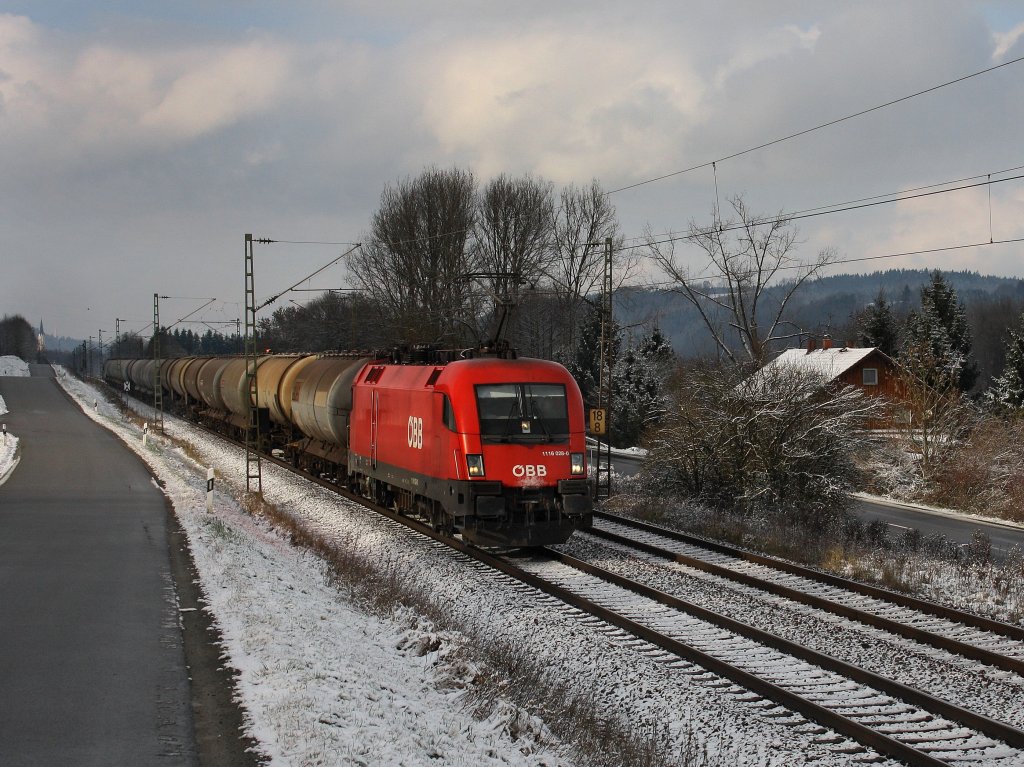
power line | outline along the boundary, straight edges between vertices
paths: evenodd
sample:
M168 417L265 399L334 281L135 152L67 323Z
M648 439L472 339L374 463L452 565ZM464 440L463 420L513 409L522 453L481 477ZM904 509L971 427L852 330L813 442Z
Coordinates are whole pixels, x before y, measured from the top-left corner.
M356 250L362 244L354 243L351 248L329 262L287 288L265 300L260 306L256 307L257 311L274 302L283 295L325 270ZM263 240L257 240L257 242L266 242Z
M284 240L265 238L260 238L253 241L262 244L273 244L277 243L284 244L315 245L349 246L354 247L360 243L346 242L320 241L306 241Z
M869 256L841 259L830 261L822 266L891 259L917 255L927 255L937 253L1018 243L1024 242L1024 237L1003 240L987 241L911 251L873 256ZM653 288L669 286L679 284L679 280L670 280L642 285L622 286L640 288L644 287ZM726 277L725 273L720 272L716 274L705 274L692 278L696 280L706 280ZM807 269L807 264L790 264L777 267L778 271L786 270ZM752 276L757 273L755 269L748 272L737 272L732 276L740 278Z
M853 119L965 81L1023 61L1023 56L934 86L933 86L906 96L835 119L725 156L717 159L615 189L604 194L609 195L646 185L704 168L712 167L715 163L719 163L745 155Z
M990 181L992 176L997 176L1018 171L1024 169L1024 165L1019 165L1010 168L944 181L887 193L878 194L847 201L817 206L796 211L777 217L777 220L803 217L807 214L819 211L830 212L844 212L848 207L875 200L897 202L903 199L912 199L912 197L898 197L902 195L910 195L914 193L980 179L986 179ZM647 241L643 235L626 238L625 242L634 242ZM663 234L668 237L674 237L681 232L669 230ZM762 223L772 223L771 219ZM947 191L956 191L952 189Z
M698 235L739 230L748 225L759 226L776 224L826 215L916 199L980 187L989 187L993 184L1016 180L1024 179L1024 174L1001 179L991 180L937 190L920 192L916 194L908 194L887 199L865 198L868 202L852 202L842 207L827 206L827 209L815 208L803 213L786 214L753 222L743 223L727 226L714 226L697 232L677 235L673 234L665 238L631 245L625 245L619 250L633 250L659 244L665 244L687 239L694 235ZM922 187L922 189L928 189L933 187Z

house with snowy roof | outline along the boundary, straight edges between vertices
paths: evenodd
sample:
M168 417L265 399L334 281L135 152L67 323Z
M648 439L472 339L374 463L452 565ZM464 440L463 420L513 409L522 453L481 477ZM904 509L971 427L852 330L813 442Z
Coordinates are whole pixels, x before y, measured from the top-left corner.
M887 355L876 347L857 348L848 343L838 346L826 335L819 348L816 339L809 339L806 347L786 350L762 367L754 376L766 377L775 372L786 370L810 374L821 380L824 387L837 386L851 386L861 390L868 396L883 397L894 403L903 400L899 366ZM881 422L869 424L873 427L891 425Z
M780 369L794 369L818 375L828 384L849 385L861 389L868 395L884 395L893 398L898 396L899 369L893 360L876 347L857 348L847 344L837 347L829 337L825 336L819 349L815 338L810 339L804 349L788 349L768 363L766 367L773 366Z

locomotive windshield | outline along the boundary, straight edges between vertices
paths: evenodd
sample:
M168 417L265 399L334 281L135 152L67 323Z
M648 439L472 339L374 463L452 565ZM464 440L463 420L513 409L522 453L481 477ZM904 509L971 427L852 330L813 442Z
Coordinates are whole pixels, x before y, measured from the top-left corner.
M568 440L569 426L565 386L561 384L512 383L476 385L476 393L481 432L484 440L501 442L560 441Z

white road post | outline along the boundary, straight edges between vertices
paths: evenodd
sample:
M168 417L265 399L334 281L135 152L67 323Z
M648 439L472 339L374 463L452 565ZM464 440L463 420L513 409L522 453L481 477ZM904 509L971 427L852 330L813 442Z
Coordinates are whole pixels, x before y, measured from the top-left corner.
M3 440L4 444L7 444L7 426L5 422L3 425L2 423L2 428Z
M215 473L213 467L209 467L207 473L207 488L206 507L208 512L212 514L213 506L213 497L214 479Z
M148 444L148 422L144 422L143 427L143 445L145 448Z

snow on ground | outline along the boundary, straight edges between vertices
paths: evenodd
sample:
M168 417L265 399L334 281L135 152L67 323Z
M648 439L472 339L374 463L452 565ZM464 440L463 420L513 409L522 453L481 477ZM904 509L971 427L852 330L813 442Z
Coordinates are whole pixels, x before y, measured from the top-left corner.
M679 745L697 743L717 765L846 765L842 740L760 701L753 701L740 689L686 663L672 660L636 639L560 603L272 465L263 465L264 498L303 520L306 528L387 568L405 582L427 586L436 606L465 632L438 631L425 619L401 613L386 619L368 614L331 580L323 561L290 543L263 520L249 516L231 496L242 494L235 480L246 476L244 452L170 417L165 420L176 440L189 443L187 453L156 437L144 449L140 431L91 387L59 371L60 380L92 417L113 431L145 459L162 483L187 534L210 610L221 632L229 664L238 671L238 691L247 715L247 729L275 765L562 765L570 762L542 740L543 724L508 705L499 705L481 722L469 716L462 680L474 673L461 664L474 637L497 636L525 650L574 693L592 702L597 716L631 723L637 731L664 732ZM212 515L205 511L205 465L214 466L221 478Z
M5 433L0 439L0 486L6 481L16 466L19 460L18 445L18 440L13 434ZM9 412L2 396L0 396L0 416ZM18 358L0 357L0 366L4 366L6 360L13 359L20 361Z
M17 465L20 459L18 448L19 440L12 434L8 433L0 437L0 486L6 481ZM0 399L0 413L7 412L1 408L4 400Z
M26 377L30 375L28 364L18 357L14 356L0 356L0 376L15 376Z

